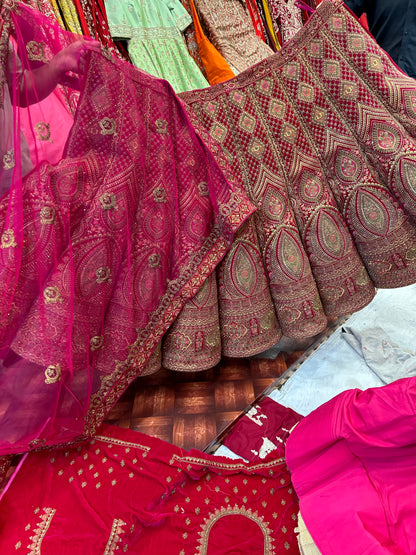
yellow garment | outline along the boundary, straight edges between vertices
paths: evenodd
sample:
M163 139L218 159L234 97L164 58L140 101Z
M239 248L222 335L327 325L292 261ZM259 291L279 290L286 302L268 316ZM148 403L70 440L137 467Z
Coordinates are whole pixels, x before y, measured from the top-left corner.
M58 5L57 0L50 0L50 4L54 14L60 26L65 29L65 25L62 18L60 10Z
M210 85L214 85L229 80L235 76L229 65L224 58L204 34L196 10L193 0L190 0L190 4L195 28L195 35L204 68Z
M72 0L57 0L62 13L64 21L64 25L66 29L74 33L82 34L81 27L77 12Z
M280 50L281 46L278 38L274 29L268 3L268 0L262 0L263 7L267 25L270 32L270 34L274 41L276 46L277 50Z

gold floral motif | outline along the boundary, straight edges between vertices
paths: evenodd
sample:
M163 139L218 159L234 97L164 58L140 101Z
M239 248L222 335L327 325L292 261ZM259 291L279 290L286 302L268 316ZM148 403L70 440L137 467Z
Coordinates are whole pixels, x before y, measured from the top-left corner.
M95 351L101 348L102 348L104 342L104 338L102 335L98 335L93 337L90 339L90 347L91 351Z
M285 115L286 109L286 107L284 103L278 100L274 99L270 102L270 103L268 111L269 111L269 115L279 119L283 119Z
M51 137L50 124L45 122L38 122L34 127L35 133L38 139L42 141L48 141L52 142Z
M299 86L299 90L298 95L299 100L306 102L313 102L315 98L315 93L314 88L304 83L303 83Z
M15 240L14 231L11 229L7 229L2 233L1 238L1 249L16 247L17 245L16 241Z
M198 191L200 196L203 197L209 196L209 192L207 183L203 181L198 184Z
M349 81L345 80L341 82L341 96L343 99L350 100L356 100L358 97L358 87L356 83Z
M104 117L99 123L100 129L101 129L100 133L103 135L111 135L116 134L116 124L114 118Z
M312 40L309 45L308 48L308 53L311 57L320 59L322 56L323 49L323 45L321 40Z
M116 197L114 194L110 193L104 193L100 198L101 206L103 210L111 210L113 209L118 210L117 204L116 201Z
M160 118L155 121L155 124L157 133L162 134L169 134L168 127L168 122L165 120Z
M209 102L203 104L203 108L207 114L213 117L215 117L218 111L219 107L217 103L213 101L209 101Z
M212 126L210 130L210 135L215 139L220 142L222 142L225 140L227 133L227 128L223 125L218 122L215 122Z
M312 115L312 121L317 124L325 126L327 123L328 118L327 113L327 111L323 108L316 106L313 108Z
M273 88L273 84L272 80L268 79L261 79L257 84L257 90L262 93L268 96L272 95Z
M296 127L286 122L283 126L281 130L281 138L286 141L292 144L294 144L297 138L297 131Z
M255 138L252 138L248 147L248 151L251 155L259 160L263 158L265 149L265 146L261 141L254 137Z
M376 55L369 55L368 58L368 70L371 71L379 73L384 71L384 69L382 61L380 57Z
M208 553L209 541L209 536L212 529L217 522L222 518L232 515L240 515L246 517L254 522L259 526L264 538L264 555L275 555L275 549L273 544L274 540L271 529L268 522L256 511L253 512L251 509L246 509L244 505L240 507L236 505L231 507L216 509L214 513L210 513L208 517L204 519L204 524L200 524L202 529L199 533L199 545L196 552L201 555L205 555Z
M160 186L155 189L154 188L153 194L155 202L161 203L165 203L167 202L166 197L166 190L162 187Z
M324 76L328 79L336 79L336 80L340 78L340 66L338 62L336 61L330 60L332 61L328 60L324 62Z
M54 208L49 206L45 206L41 209L40 214L40 218L41 224L45 225L49 225L54 223L55 221L55 217L56 213Z
M126 526L126 522L121 519L114 519L113 522L112 527L109 538L107 542L105 550L103 555L115 555L116 551L118 551L120 546L119 545L122 540L121 535L125 533L124 527Z
M159 268L161 264L160 265L161 258L160 254L154 253L149 256L148 261L149 267L154 268Z
M296 81L299 79L300 69L300 65L296 62L292 62L294 63L289 63L285 65L284 70L284 74L290 79Z
M44 50L45 44L34 41L29 41L26 45L26 49L28 54L28 58L29 60L46 62L47 61Z
M329 25L331 29L335 32L344 33L345 29L345 21L344 17L340 14L336 14L329 18Z
M11 169L15 167L14 150L15 149L9 149L3 156L3 169L7 170Z
M48 384L53 384L58 382L61 381L62 377L61 367L60 364L56 364L58 365L50 365L46 368L45 373L45 383Z
M353 52L361 52L365 50L365 43L363 38L362 35L358 34L348 34L347 39L348 49Z
M99 285L100 284L107 282L111 283L112 279L111 278L111 272L110 268L106 267L101 267L96 270L96 281Z
M54 286L49 286L44 289L43 295L45 303L46 304L51 304L62 303L63 299L61 295L58 287Z
M231 102L232 102L241 108L243 108L245 104L246 100L246 96L244 92L240 91L235 91L231 93L230 98Z
M41 548L43 540L51 524L53 518L56 512L56 509L50 508L43 508L40 520L37 525L33 530L34 534L30 538L32 542L28 547L28 555L41 555ZM35 509L35 514L39 514L39 509L36 511Z
M249 134L253 132L256 126L256 119L249 114L245 112L243 112L240 117L238 123L241 129L246 130Z

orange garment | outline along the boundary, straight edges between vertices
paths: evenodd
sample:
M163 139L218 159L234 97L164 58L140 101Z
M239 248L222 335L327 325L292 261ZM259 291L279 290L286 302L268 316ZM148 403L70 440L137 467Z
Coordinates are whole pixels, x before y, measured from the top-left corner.
M195 36L200 51L202 62L204 66L209 83L212 85L226 81L234 77L235 75L224 58L204 34L197 13L193 0L190 0L190 4L195 28Z

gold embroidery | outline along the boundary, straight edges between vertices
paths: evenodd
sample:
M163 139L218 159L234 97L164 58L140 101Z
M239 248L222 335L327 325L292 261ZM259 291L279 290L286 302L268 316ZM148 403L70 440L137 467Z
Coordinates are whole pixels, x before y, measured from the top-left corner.
M160 254L154 253L153 254L149 256L148 261L149 267L154 268L159 268L160 266L160 262L161 258Z
M254 137L250 141L248 148L248 152L254 157L260 160L262 159L264 154L265 148L265 146L261 141Z
M159 203L166 203L166 192L164 188L162 187L157 187L153 192L154 200Z
M209 196L209 192L208 187L206 182L200 182L198 185L198 191L200 196L203 197Z
M34 127L35 133L38 139L42 141L48 141L53 142L51 139L50 125L48 123L44 122L38 122Z
M15 241L14 231L12 229L8 229L3 232L3 233L1 237L1 247L2 249L6 248L15 247L18 245Z
M7 151L6 152L3 157L3 169L7 170L11 169L15 167L14 151L15 150L11 149Z
M210 135L215 139L220 142L224 141L227 134L227 128L218 122L215 122L212 126L210 130Z
M206 518L201 526L202 529L199 533L200 537L199 542L201 545L197 547L199 555L205 555L208 553L209 539L210 532L215 524L222 518L231 515L241 515L250 519L256 523L262 531L264 539L264 555L275 555L275 550L273 544L272 530L269 527L269 523L265 521L263 517L257 513L257 511L254 512L250 509L246 509L244 506L240 507L236 505L234 507L230 507L217 509Z
M58 365L51 365L46 368L45 373L45 383L48 384L53 384L58 382L61 381L61 368L60 364L56 364Z
M280 135L282 139L292 144L295 143L297 136L297 128L288 123L285 123L282 127Z
M121 519L114 519L112 527L109 538L107 542L105 550L103 555L114 555L119 548L119 544L120 544L122 540L121 535L125 533L125 531L123 528L127 524Z
M56 512L56 509L50 508L44 508L40 518L41 519L34 530L34 535L29 538L33 541L28 547L28 555L41 555L41 546L44 538L51 524L51 522ZM34 514L38 514L41 509L36 509Z
M90 347L91 351L95 351L103 347L104 337L101 335L97 335L99 336L95 336L90 339Z
M96 278L97 276L96 282L99 284L107 282L107 280L110 284L112 280L111 277L111 272L110 268L106 267L101 267L97 269L96 274Z
M15 549L17 550L20 549L20 548L22 544L19 540L15 545Z
M274 99L270 102L270 103L268 111L270 115L274 117L279 119L283 119L285 115L286 111L286 107L284 103L278 100Z
M257 89L262 93L268 96L272 95L273 87L273 83L271 80L267 79L263 79L257 83Z
M168 124L166 120L162 119L157 119L155 123L157 133L162 134L169 134L168 129Z
M48 286L50 287L46 287L43 293L45 304L51 304L62 303L63 299L60 294L58 287L54 286Z
M249 133L253 132L256 126L256 122L255 118L250 115L250 114L243 112L240 117L238 123L238 124L241 128Z
M116 127L115 120L112 118L104 117L99 123L100 129L102 130L99 132L103 135L111 135L116 134Z
M55 209L52 207L46 206L42 208L40 212L40 216L41 224L45 225L49 225L54 223L55 221Z
M117 204L116 201L116 197L114 194L106 193L100 197L101 206L103 210L111 210L113 209L118 210Z
M28 58L29 60L46 62L47 61L44 50L44 44L36 42L37 41L29 41L26 45L26 49L28 53Z

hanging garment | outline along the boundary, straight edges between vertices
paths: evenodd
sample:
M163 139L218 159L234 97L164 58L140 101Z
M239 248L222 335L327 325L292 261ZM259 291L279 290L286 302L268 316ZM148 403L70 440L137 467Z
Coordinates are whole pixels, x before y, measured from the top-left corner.
M195 37L203 66L208 80L211 85L221 83L234 77L235 76L224 58L210 42L204 34L197 14L193 0L189 0L189 7L193 18L195 29Z
M414 283L416 278L416 195L414 181L416 170L416 94L413 80L402 74L340 1L322 3L287 48L226 83L207 90L186 93L180 96L187 103L190 116L204 126L225 154L258 210L238 233L232 248L218 269L218 297L221 340L211 334L212 320L204 333L205 316L198 317L198 308L205 310L208 297L198 298L186 307L167 337L164 353L166 366L176 369L196 368L200 356L202 369L213 347L229 356L246 356L269 346L283 334L289 337L308 337L323 331L327 317L335 318L361 309L373 298L375 287L388 288ZM214 304L214 292L210 289L209 303Z
M265 58L273 54L272 50L257 36L246 7L240 0L195 0L195 5L201 18L201 22L208 33L208 38L225 59L235 74L241 72Z
M262 8L264 13L265 18L268 32L270 39L275 45L277 50L279 50L281 46L281 38L278 33L275 29L273 23L268 0L260 0L262 4Z
M91 442L64 450L48 451L29 455L0 503L0 553L41 553L45 555L73 555L122 553L148 555L163 553L167 555L188 555L214 553L218 555L233 553L237 555L258 554L299 554L294 530L298 508L297 501L281 451L263 462L247 464L242 461L210 456L195 450L188 452L160 440L127 430L106 426Z
M128 51L133 64L155 76L168 80L176 92L208 87L208 83L187 50L182 32L192 23L192 19L179 0L145 0L138 3L127 0L105 0L112 38L128 39Z
M69 31L75 33L82 34L81 26L73 0L58 0L58 4L62 15L65 27Z
M113 41L110 34L108 20L104 2L104 0L72 0L74 4L81 24L82 32L85 36L89 36L98 40L104 45L105 45L112 54L117 57L123 57L122 54Z
M187 47L190 54L193 59L198 66L205 78L207 78L204 65L202 60L200 51L198 45L196 34L196 25L199 24L199 19L197 23L192 15L191 0L181 0L183 7L187 10L188 14L192 17L193 21L183 32Z
M67 138L59 157L54 143L48 140L47 129L55 138L56 121L44 121L42 149L34 149L33 170L22 179L25 149L20 137L20 124L27 108L20 107L20 80L18 71L7 77L9 34L15 39L22 66L29 72L41 66L75 38L39 14L15 2L3 6L1 62L2 83L12 78L11 89L15 96L8 105L12 113L11 135L14 142L3 153L0 182L11 172L10 189L0 199L0 400L0 454L20 452L36 447L67 442L92 433L130 382L143 371L148 358L185 303L197 292L231 245L234 232L254 210L235 181L224 158L219 167L212 154L191 125L182 106L166 81L157 79L109 55L90 53L80 85L82 91L74 120L61 121L59 112L49 114L60 122L60 135ZM23 128L29 146L36 145L36 128ZM10 89L5 84L2 88L4 99Z
M282 40L282 44L284 44L290 40L303 26L302 13L300 8L296 4L296 0L268 0L268 2L274 28L276 32L280 32Z
M345 553L359 555L364 553L404 555L410 555L416 552L416 483L414 479L416 467L416 447L415 440L416 418L416 378L405 378L383 387L363 391L349 390L339 395L304 418L293 431L286 444L286 455L293 482L300 499L300 510L306 525L320 551L325 555Z
M265 41L265 36L261 19L257 4L256 4L255 0L246 0L247 9L250 15L255 31L257 35L261 40Z

